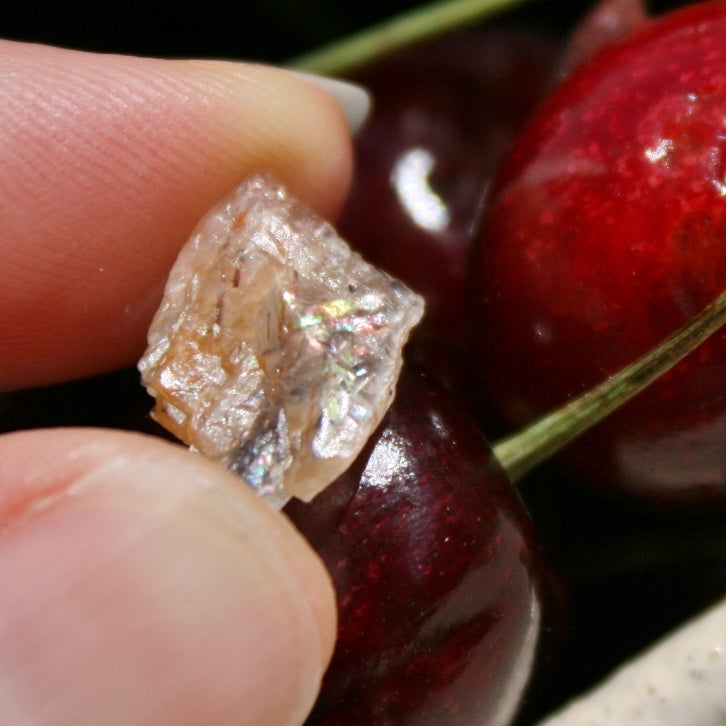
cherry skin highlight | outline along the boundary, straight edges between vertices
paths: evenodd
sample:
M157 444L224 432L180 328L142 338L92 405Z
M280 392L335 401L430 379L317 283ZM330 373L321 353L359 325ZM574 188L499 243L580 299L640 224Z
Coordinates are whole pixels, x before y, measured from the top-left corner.
M513 141L537 102L544 96L557 56L557 44L537 32L520 29L495 27L479 31L461 32L412 50L399 52L370 67L355 78L372 90L375 102L370 120L356 138L356 171L350 197L339 224L340 232L369 260L404 281L427 299L427 315L416 335L432 334L456 341L452 329L457 329L463 316L463 286L470 243L480 221L486 189L500 155Z
M648 23L577 70L541 108L503 165L471 263L471 307L472 349L480 384L515 429L591 387L648 350L692 317L726 285L726 2L713 2L686 7ZM665 502L726 495L726 333L718 333L663 378L571 446L564 457L570 473L583 480Z
M470 418L457 410L451 396L421 375L405 373L388 416L351 469L309 504L293 501L285 510L326 563L338 593L339 627L337 647L309 724L451 726L478 723L507 724L515 711L530 671L539 624L538 557L530 521L517 493Z

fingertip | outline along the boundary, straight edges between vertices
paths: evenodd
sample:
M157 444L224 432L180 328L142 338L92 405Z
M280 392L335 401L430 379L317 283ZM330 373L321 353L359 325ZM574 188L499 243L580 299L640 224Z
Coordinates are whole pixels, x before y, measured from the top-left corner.
M226 189L235 186L241 177L263 168L275 174L299 197L326 218L336 219L346 198L352 177L353 155L350 121L343 103L330 88L284 69L259 64L224 61L190 60L177 62L167 70L183 83L195 86L208 97L207 112L217 125L218 143L228 154L227 162L233 171L225 180ZM223 161L219 167L223 174L225 165Z
M322 90L336 100L342 111L351 134L355 136L361 130L369 115L372 104L372 98L370 92L360 84L331 77L319 75L292 69L288 72Z

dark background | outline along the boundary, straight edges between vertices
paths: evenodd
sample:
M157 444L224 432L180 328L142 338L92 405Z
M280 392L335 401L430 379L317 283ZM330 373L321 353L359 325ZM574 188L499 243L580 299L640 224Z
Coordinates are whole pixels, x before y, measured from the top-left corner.
M80 49L171 57L207 56L234 59L255 59L280 63L291 56L421 4L413 2L371 0L364 3L347 3L334 0L241 0L237 2L222 0L180 2L174 6L151 2L99 2L95 0L68 2L52 2L48 0L27 0L22 3L0 3L0 37L62 45ZM592 4L583 0L562 0L556 3L539 1L523 4L515 14L526 21L564 28Z

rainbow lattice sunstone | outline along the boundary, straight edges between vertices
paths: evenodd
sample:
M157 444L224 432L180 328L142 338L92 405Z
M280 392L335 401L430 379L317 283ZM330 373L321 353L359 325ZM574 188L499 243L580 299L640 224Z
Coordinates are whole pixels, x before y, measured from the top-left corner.
M139 364L143 382L156 400L154 417L189 446L224 464L275 505L282 506L292 495L309 500L348 467L391 404L402 361L402 349L412 328L423 315L423 300L398 281L364 261L336 233L334 229L269 176L259 174L246 181L207 214L181 252L169 276L162 304L150 326L147 350Z

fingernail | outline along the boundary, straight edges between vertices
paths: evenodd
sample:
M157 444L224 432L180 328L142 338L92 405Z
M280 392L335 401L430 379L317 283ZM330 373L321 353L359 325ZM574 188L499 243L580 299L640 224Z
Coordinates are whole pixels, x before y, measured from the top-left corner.
M231 486L219 484L206 466L175 467L164 461L141 461L120 457L82 476L63 493L39 506L0 536L0 684L0 723L230 723L301 724L314 700L327 656L315 607L306 598L317 567L299 547L291 527L263 503L252 505Z
M351 132L354 136L362 128L370 112L372 104L370 92L361 85L328 77L295 70L290 70L289 72L326 92L336 99L342 109Z

